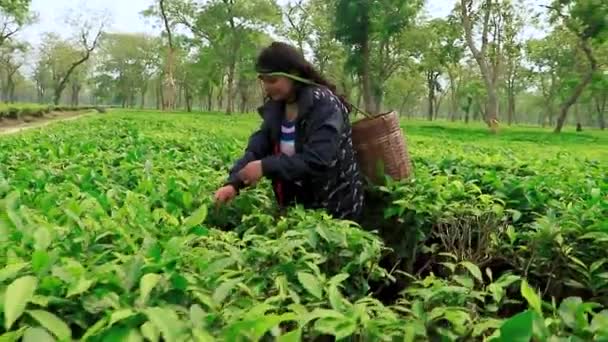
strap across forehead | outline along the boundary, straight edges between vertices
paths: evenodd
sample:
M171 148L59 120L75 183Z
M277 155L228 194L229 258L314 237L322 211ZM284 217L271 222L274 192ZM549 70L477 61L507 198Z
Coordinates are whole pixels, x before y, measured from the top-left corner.
M270 72L266 73L261 73L258 75L263 76L281 76L289 78L296 81L310 85L313 85L320 86L320 85L310 80L291 74L283 72Z

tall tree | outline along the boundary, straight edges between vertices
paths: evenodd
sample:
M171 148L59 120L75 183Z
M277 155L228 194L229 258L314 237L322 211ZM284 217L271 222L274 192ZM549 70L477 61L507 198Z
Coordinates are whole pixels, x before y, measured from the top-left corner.
M597 0L556 0L549 8L552 15L552 21L563 25L577 37L579 47L583 52L587 62L588 66L577 85L575 86L570 95L560 106L560 112L555 129L555 133L560 133L566 120L569 110L576 102L587 86L592 80L598 68L598 63L593 51L593 44L604 42L608 28L608 6L605 1Z
M148 85L153 73L159 70L155 67L158 63L159 53L161 49L161 44L156 38L141 34L112 33L114 34L105 34L100 45L100 54L99 52L96 73L107 74L112 80L113 91L119 99L123 106L134 106L136 103L136 97L140 96L140 106L144 107Z
M296 42L297 46L303 54L304 52L304 45L309 38L313 34L313 30L311 18L311 12L305 8L306 4L306 0L295 0L286 4L283 9L283 14L287 22L285 26L280 30L283 35L289 39Z
M23 28L23 26L30 22L33 18L30 13L30 8L31 0L4 0L0 2L0 46L1 46Z
M608 109L608 69L602 73L597 73L594 77L589 87L592 107L596 113L597 117L597 121L598 127L602 130L606 129L606 124L605 113Z
M264 31L280 22L281 12L279 7L274 0L213 0L206 2L202 2L191 0L177 0L171 2L171 6L166 9L176 21L190 29L194 36L201 41L201 45L208 45L217 50L225 64L227 70L226 113L231 114L234 110L234 105L236 96L235 87L238 64L240 58L243 42L249 39L251 33Z
M503 55L505 68L504 71L505 88L507 95L507 122L509 126L513 123L516 110L516 96L523 88L522 79L526 73L522 66L523 50L523 43L519 35L522 31L524 26L524 16L521 9L512 8L514 9L505 12L504 17L504 51Z
M159 7L164 29L167 39L167 57L164 71L163 88L163 102L162 104L163 110L175 110L176 90L176 84L174 76L175 68L175 48L173 38L172 26L168 17L167 10L167 4L165 0L159 0Z
M572 35L568 32L559 28L557 28L544 37L539 39L531 39L526 42L526 58L530 62L532 75L535 82L534 83L539 90L543 100L543 109L542 114L539 119L539 123L544 127L547 123L552 126L554 121L559 90L564 79L568 78L574 63L574 57L571 52L572 40Z
M27 44L10 42L0 46L0 66L2 73L2 99L7 102L15 102L15 94L16 82L15 78L20 68L25 64L25 54L28 48Z
M431 120L438 115L439 105L444 91L440 82L440 77L445 73L449 74L450 88L453 94L452 101L454 100L456 86L454 70L461 60L463 52L462 48L458 42L458 30L454 26L454 21L437 18L430 21L421 26L419 30L412 30L419 33L414 37L410 36L410 41L419 46L419 52L420 66L426 75L427 93L427 118ZM454 110L452 107L450 111Z
M51 69L53 85L53 103L58 105L73 73L86 62L87 62L97 47L99 41L104 29L105 18L100 18L97 20L92 20L75 17L68 21L76 28L76 36L73 40L69 41L64 40L53 34L47 34L40 49L40 57Z
M365 110L369 113L380 113L385 83L398 69L400 65L407 64L403 60L410 58L409 53L406 49L407 45L403 38L403 33L413 22L422 7L422 1L392 0L385 1L349 0L338 0L335 10L335 27L336 37L349 48L349 63L357 73L361 81Z
M37 60L35 65L34 70L32 77L35 84L37 99L37 103L43 103L49 101L48 94L52 86L52 74L46 59L40 58L42 59Z
M504 45L505 18L513 12L513 4L508 0L460 0L459 6L461 19L467 44L479 67L486 89L487 95L485 121L492 131L496 132L498 125L499 104L498 89L502 65L502 57ZM474 37L477 33L480 37L481 44L476 44Z

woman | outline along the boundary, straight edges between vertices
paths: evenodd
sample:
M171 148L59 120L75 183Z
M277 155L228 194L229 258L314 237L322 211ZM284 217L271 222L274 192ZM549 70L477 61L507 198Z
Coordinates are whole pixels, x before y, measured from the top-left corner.
M322 77L297 49L284 43L274 42L262 51L257 59L256 68L267 97L265 104L257 110L263 118L262 126L250 138L245 153L232 168L226 184L215 193L216 203L223 204L233 199L243 187L255 185L263 176L271 179L278 203L282 208L299 203L307 209L324 209L335 218L357 220L361 213L363 202L362 182L352 146L350 122L348 118L349 105L335 94L335 87Z

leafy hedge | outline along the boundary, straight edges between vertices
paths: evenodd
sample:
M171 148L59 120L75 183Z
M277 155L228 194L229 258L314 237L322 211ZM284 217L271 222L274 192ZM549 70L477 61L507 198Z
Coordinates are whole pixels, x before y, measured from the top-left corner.
M0 337L6 340L80 339L90 341L122 340L213 341L299 340L404 341L448 340L459 341L526 341L565 340L600 341L608 339L607 268L606 256L608 195L606 165L582 158L544 156L542 150L530 148L521 160L510 150L470 149L454 143L414 145L417 177L377 189L385 218L362 228L350 222L333 220L322 213L295 208L282 217L276 217L267 181L259 188L246 191L228 207L213 208L209 194L224 180L226 167L240 152L250 125L242 129L235 117L190 115L132 114L94 118L54 128L53 134L28 133L0 140L0 263ZM383 256L390 252L383 240L413 263L404 268L382 267ZM390 301L378 296L383 284L392 285L397 278L407 283Z
M41 117L53 111L58 112L67 112L91 110L105 111L106 107L94 106L57 106L29 105L13 106L2 104L0 104L0 119L4 118L13 119L19 119L26 116Z

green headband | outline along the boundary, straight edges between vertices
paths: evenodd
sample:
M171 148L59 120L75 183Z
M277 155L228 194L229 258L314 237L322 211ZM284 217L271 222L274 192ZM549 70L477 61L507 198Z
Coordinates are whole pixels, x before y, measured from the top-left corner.
M286 77L299 82L310 85L315 85L320 86L320 85L310 80L291 74L283 72L270 72L266 73L260 73L260 75L269 76L281 76Z
M322 86L310 80L291 74L283 72L260 72L259 75L270 76L281 76L289 78L293 80L298 81L305 84L311 85ZM372 116L351 103L348 104L353 107L355 109L360 112L365 116L369 118L373 117Z

